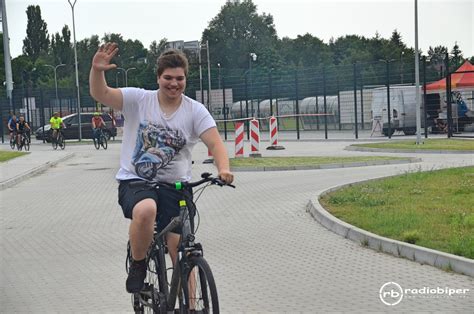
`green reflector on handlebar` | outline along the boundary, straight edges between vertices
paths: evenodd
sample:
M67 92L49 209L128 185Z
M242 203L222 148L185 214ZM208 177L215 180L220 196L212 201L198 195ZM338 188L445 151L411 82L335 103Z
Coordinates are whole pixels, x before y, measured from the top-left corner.
M178 180L175 184L176 191L177 190L181 190L182 188L182 183L179 181Z
M187 206L186 201L184 200L180 200L179 202L179 206L182 207Z

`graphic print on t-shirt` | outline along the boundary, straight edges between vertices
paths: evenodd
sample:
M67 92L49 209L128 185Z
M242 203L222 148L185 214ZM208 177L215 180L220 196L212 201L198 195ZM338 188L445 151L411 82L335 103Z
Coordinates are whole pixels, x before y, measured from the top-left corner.
M186 143L185 138L180 134L179 130L173 130L158 124L149 123L145 121L139 125L137 142L132 159L132 163L134 166L137 175L147 180L152 180L157 179L156 176L159 169L166 167L173 159L178 152L183 148Z

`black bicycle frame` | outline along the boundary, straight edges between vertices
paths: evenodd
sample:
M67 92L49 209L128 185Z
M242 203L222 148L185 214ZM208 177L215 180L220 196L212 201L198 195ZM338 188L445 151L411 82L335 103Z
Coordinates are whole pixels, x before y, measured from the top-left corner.
M158 275L160 292L164 293L167 307L166 311L174 311L175 304L180 290L183 286L184 294L182 302L187 302L188 295L187 280L184 276L187 270L187 254L186 249L189 248L194 250L194 232L193 224L190 222L190 229L186 231L186 222L191 220L189 217L189 210L185 200L181 200L180 214L178 220L182 230L179 243L177 259L173 266L173 271L171 281L168 288L166 263L165 258L165 245L163 240L166 233L167 233L175 228L176 220L173 221L155 237L155 242L158 249L157 256L159 267ZM181 282L180 278L183 278L183 282Z

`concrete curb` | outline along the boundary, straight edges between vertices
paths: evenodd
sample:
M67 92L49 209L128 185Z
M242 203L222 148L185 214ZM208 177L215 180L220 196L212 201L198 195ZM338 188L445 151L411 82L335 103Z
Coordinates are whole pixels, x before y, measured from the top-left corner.
M74 153L70 153L54 161L49 161L41 165L31 169L12 178L6 180L2 182L0 182L0 191L11 187L21 182L30 177L41 173L45 171L49 168L53 166L74 156Z
M342 168L360 167L371 166L383 165L402 164L422 162L422 158L407 157L407 158L396 160L398 159L388 160L378 160L363 162L340 163L326 164L317 165L295 166L280 166L282 167L275 166L263 167L259 166L255 167L231 167L231 171L237 172L264 171L281 171L304 170L329 169Z
M337 186L321 191L317 194L316 203L309 199L306 209L314 218L317 221L329 230L369 248L377 251L387 253L399 257L403 257L421 264L427 264L445 270L449 269L455 272L472 277L474 277L474 260L454 255L387 238L379 236L349 224L333 216L322 207L318 200L322 196L333 191L349 186L375 180L371 179Z
M351 151L372 152L376 152L399 153L416 153L439 154L474 154L474 151L470 151L458 150L460 151L452 150L428 150L412 149L414 150L408 149L388 149L374 148L364 147L352 146L352 145L344 148L344 150Z

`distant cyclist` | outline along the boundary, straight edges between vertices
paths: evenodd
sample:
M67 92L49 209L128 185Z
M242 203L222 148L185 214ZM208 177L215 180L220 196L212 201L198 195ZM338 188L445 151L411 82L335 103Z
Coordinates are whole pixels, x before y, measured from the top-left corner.
M16 115L12 115L12 116L8 121L7 125L9 132L10 138L10 140L11 142L16 134L17 129L16 125L17 123L17 119Z
M99 133L100 129L107 127L104 121L99 112L95 112L93 117L91 121L92 125L93 133L93 139L99 140Z
M28 124L25 120L24 116L20 116L20 117L17 123L16 122L17 138L17 143L21 144L21 135L24 134L27 138L29 141L29 134L31 130L30 126Z
M53 115L50 120L51 129L53 130L52 136L52 140L55 141L56 141L57 137L57 132L59 132L61 128L65 128L65 126L61 117L59 117L59 113L58 112L54 112Z

